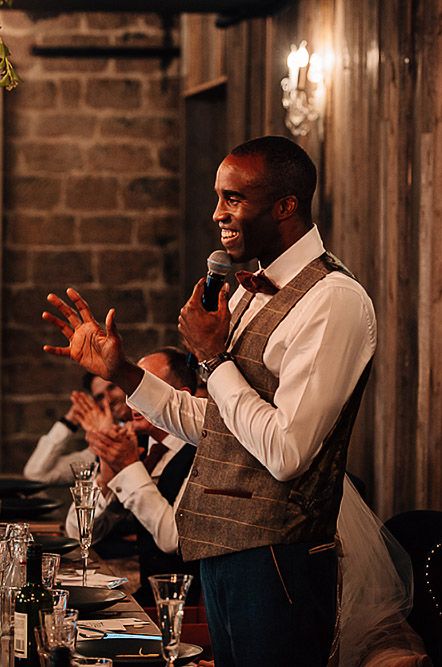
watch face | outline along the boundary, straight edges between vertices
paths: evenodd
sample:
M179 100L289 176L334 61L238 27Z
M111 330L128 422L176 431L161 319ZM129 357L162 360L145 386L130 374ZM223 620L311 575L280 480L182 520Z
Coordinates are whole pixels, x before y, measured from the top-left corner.
M205 362L203 361L198 364L198 374L202 381L207 382L207 380L210 374L210 371Z
M201 379L206 382L211 374L220 364L229 359L231 359L230 355L226 353L222 353L211 359L202 361L198 365L198 372Z

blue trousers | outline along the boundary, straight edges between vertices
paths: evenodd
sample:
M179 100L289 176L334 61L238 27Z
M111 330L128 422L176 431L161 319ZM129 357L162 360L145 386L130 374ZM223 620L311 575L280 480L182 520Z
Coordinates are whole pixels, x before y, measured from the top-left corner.
M334 549L309 554L309 549L319 544L315 543L267 546L201 560L201 578L216 667L326 667L332 642L336 612L337 556Z

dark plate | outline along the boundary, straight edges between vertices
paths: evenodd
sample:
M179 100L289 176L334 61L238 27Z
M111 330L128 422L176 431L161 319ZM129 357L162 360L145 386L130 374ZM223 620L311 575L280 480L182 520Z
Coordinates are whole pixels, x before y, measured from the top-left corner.
M43 534L35 534L34 537L35 541L42 545L43 551L47 553L55 553L63 555L73 550L79 546L78 540L68 537Z
M164 659L160 656L161 650L161 643L160 639L154 640L150 639L118 638L120 639L107 638L103 638L105 639L77 641L76 648L76 652L82 656L89 657L99 656L111 658L114 664L125 665L145 665L163 667L165 663ZM174 665L178 666L187 664L202 653L203 649L199 646L191 644L181 643L179 656ZM135 657L122 657L140 655L140 648L143 654L157 654L150 657Z
M12 497L16 495L30 495L47 488L47 484L35 480L31 480L23 478L0 478L0 497Z
M0 518L9 520L22 519L32 519L48 513L61 507L63 503L48 498L32 497L21 498L20 496L15 498L2 498L0 501Z
M126 598L125 592L114 589L88 587L63 585L63 589L69 590L69 608L78 609L80 613L84 611L94 612L104 609Z

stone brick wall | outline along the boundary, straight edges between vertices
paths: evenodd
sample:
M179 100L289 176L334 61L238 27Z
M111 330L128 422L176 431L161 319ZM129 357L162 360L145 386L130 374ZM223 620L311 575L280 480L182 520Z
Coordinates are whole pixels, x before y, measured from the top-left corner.
M69 14L38 19L21 12L0 12L2 30L24 82L16 91L5 94L5 199L3 285L3 417L1 449L3 471L20 471L37 439L67 407L70 390L79 385L82 372L71 363L43 354L42 342L62 342L40 319L48 291L62 293L71 284L83 293L101 320L110 306L117 307L117 319L128 349L134 359L156 346L176 341L176 320L179 308L178 185L178 61L172 62L165 73L158 59L55 59L30 56L31 45L139 45L158 46L162 39L162 27L156 14ZM174 27L174 42L178 42L178 31Z

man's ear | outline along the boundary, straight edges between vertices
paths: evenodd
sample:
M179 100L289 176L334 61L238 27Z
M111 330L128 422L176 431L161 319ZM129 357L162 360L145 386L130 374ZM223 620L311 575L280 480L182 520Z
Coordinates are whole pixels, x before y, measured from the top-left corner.
M278 200L275 204L275 211L276 217L280 220L284 220L294 215L298 207L298 198L294 195L289 195Z

